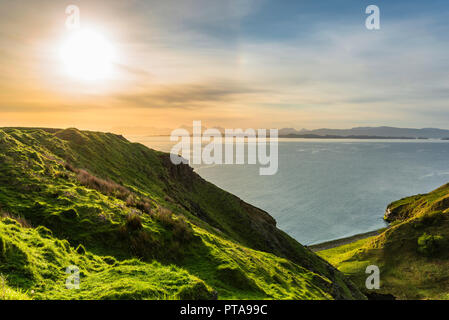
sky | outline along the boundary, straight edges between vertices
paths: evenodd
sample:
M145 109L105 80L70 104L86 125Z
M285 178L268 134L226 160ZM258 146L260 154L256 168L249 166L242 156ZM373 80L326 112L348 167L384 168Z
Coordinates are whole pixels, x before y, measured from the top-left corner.
M127 134L147 134L160 133L201 120L206 127L241 128L347 128L359 126L436 127L449 129L449 2L445 1L327 0L230 0L175 0L155 1L133 0L26 0L0 0L0 126L76 127L80 129L108 131ZM110 59L111 69L107 77L87 81L68 74L61 53L61 48L74 31L66 28L66 7L75 4L80 10L80 25L83 30L93 30L104 38L114 53ZM380 30L368 30L365 26L367 5L377 5L380 10ZM83 48L87 54L95 54L91 48Z

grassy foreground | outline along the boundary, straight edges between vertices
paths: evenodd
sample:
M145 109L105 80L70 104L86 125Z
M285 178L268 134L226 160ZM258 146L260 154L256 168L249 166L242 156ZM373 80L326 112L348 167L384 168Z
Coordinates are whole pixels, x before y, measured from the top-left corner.
M377 265L380 269L381 286L377 293L394 295L398 299L449 299L449 184L427 194L414 196L402 199L389 205L385 214L385 219L391 223L391 227L378 236L368 238L335 248L318 252L320 256L327 260L353 280L360 288L364 288L366 276L365 270L368 265Z
M363 295L346 277L325 261L276 228L276 222L269 214L248 204L202 179L187 165L174 166L167 155L130 142L118 135L69 129L3 128L0 132L0 299L273 299L366 299ZM67 266L76 265L80 271L80 290L66 289Z

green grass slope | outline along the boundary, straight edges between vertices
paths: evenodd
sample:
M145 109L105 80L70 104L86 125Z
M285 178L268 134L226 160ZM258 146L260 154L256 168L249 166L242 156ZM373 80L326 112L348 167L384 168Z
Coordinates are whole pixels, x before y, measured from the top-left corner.
M320 256L327 260L351 278L360 288L364 288L366 276L365 270L368 265L377 265L380 269L381 288L375 292L386 294L391 294L400 299L449 299L449 184L427 194L418 195L402 199L389 205L385 214L385 219L391 223L391 227L378 236L365 239L343 246L318 252Z
M4 280L5 298L13 296L35 299L253 299L300 299L365 298L358 289L336 269L278 229L274 220L269 214L248 204L202 179L187 165L174 166L169 160L169 155L130 142L118 135L81 131L74 129L0 128L0 273ZM81 290L67 290L65 286L65 269L70 265L77 265L81 271Z
M55 239L50 230L41 226L35 229L22 227L17 221L8 217L0 220L0 272L7 274L7 278L3 277L3 284L9 283L21 289L15 291L5 292L11 298L20 298L19 293L28 298L44 299L174 299L195 297L208 299L213 296L213 291L204 282L175 266L163 266L155 262L151 263L143 263L135 259L131 260L118 261L112 257L104 256L100 257L89 252L71 247L68 241ZM79 268L82 279L80 290L67 290L66 285L67 273L66 268L74 264Z

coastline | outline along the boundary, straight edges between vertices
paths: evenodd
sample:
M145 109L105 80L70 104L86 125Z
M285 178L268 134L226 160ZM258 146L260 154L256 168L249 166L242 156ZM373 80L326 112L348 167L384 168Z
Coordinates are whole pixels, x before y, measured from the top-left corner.
M364 239L370 237L375 236L381 234L384 230L385 232L386 228L383 228L364 233L362 233L347 237L333 240L313 245L307 246L306 247L312 251L314 252L318 252L320 251L334 248Z

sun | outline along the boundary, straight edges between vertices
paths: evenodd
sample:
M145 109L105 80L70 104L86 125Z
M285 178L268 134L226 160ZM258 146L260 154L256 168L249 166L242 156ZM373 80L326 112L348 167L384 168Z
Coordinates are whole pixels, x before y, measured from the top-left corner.
M103 35L92 30L78 30L72 32L68 38L63 42L60 48L60 56L66 73L73 78L85 81L93 81L104 80L111 77L113 69L113 61L115 57L115 51L113 46Z

